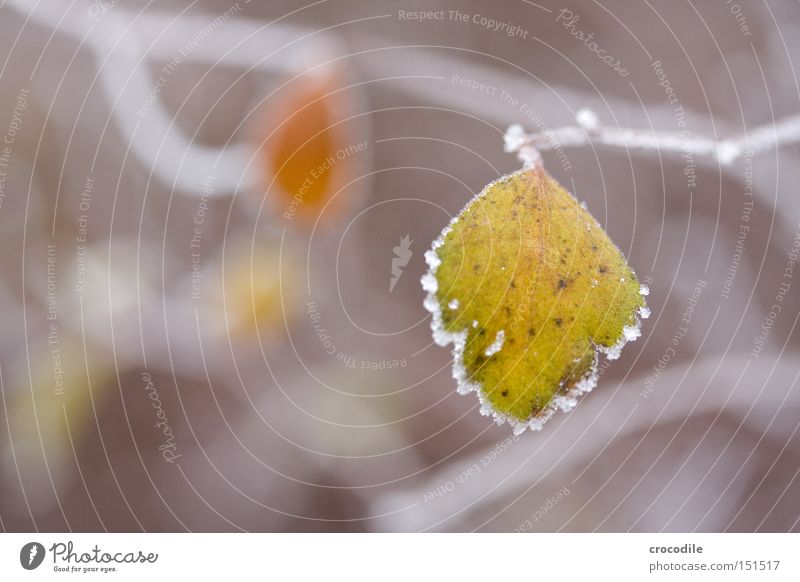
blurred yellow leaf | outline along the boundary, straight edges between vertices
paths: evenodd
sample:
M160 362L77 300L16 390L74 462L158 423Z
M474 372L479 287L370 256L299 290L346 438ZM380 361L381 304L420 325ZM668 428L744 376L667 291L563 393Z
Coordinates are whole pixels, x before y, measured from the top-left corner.
M303 264L290 244L285 244L281 250L276 240L271 243L263 241L253 248L244 241L230 243L224 266L224 276L225 310L234 332L248 334L262 331L282 329L285 321L292 318L297 309L298 286L299 282L298 269Z
M110 370L104 366L92 366L87 370L83 352L70 346L80 345L80 339L63 336L60 342L48 344L46 349L34 350L35 357L31 357L31 375L29 383L27 377L7 398L11 434L14 447L15 462L20 470L37 471L45 467L54 480L60 478L66 468L75 463L73 447L77 448L92 430L94 425L94 407L99 407L104 400L111 382Z

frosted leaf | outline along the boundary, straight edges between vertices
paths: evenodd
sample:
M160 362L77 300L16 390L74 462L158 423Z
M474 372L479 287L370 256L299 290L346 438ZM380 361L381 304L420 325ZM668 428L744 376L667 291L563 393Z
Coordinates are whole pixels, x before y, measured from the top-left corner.
M650 292L650 290L648 286L643 284L640 288L640 294L643 296L648 296Z
M571 410L583 395L594 388L598 380L598 352L617 359L624 344L641 336L640 319L647 314L640 285L624 258L586 209L540 168L522 170L486 186L443 231L426 254L429 271L421 280L427 295L424 305L432 315L431 326L436 344L453 344L453 373L459 394L476 393L482 413L491 413L496 423L509 423L516 434L527 429L539 430L555 412ZM456 297L460 299L458 310L446 309Z

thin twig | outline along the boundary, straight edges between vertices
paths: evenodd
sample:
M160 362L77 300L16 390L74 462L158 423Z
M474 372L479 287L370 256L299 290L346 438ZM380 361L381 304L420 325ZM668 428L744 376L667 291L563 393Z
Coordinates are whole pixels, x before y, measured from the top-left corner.
M800 114L792 115L779 120L775 123L762 125L741 136L720 140L694 135L690 132L645 131L634 129L601 126L595 113L587 109L581 109L576 116L577 126L570 126L529 134L518 124L511 125L505 135L505 151L517 153L520 160L528 166L536 166L541 164L540 152L596 144L627 149L656 150L663 153L676 153L688 158L711 157L726 167L745 154L752 155L759 152L776 148L780 145L800 142Z

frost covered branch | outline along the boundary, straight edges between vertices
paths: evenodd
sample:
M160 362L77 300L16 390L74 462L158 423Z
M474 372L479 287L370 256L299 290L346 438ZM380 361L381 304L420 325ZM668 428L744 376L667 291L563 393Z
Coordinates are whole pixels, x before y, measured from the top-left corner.
M695 135L685 130L681 132L649 131L634 129L601 126L595 113L588 109L581 109L576 114L577 125L527 134L519 124L512 124L505 133L505 151L517 153L520 160L527 166L536 166L541 164L540 152L560 149L566 147L579 147L595 143L618 148L648 150L711 158L726 166L746 153L752 154L777 147L782 144L800 143L800 114L786 117L773 124L763 125L748 133L734 138L719 140Z
M160 100L147 98L157 83L148 66L150 61L170 64L178 53L184 61L215 65L224 60L228 65L265 74L295 73L296 63L279 51L303 41L307 54L331 55L339 52L331 34L282 22L265 22L234 16L213 31L213 41L197 42L214 18L208 15L160 12L133 12L117 6L103 14L102 24L79 8L60 11L33 6L24 0L10 0L4 4L29 20L69 36L98 56L99 84L111 106L111 116L131 146L131 152L160 180L182 193L197 195L210 167L220 179L214 185L220 196L260 183L252 162L256 144L245 141L220 148L201 145L182 132ZM719 140L676 132L652 131L600 126L593 111L581 110L577 125L527 134L519 125L512 125L506 135L506 150L519 153L524 162L539 163L539 152L592 144L706 157L727 166L746 152L757 152L800 141L800 113L754 129L741 137ZM530 79L515 79L461 59L454 59L424 47L403 47L405 59L396 59L390 51L374 50L375 39L366 34L347 39L356 49L350 56L358 59L364 70L384 74L389 63L396 78L424 74L446 81L455 69L471 78L484 80L488 85L505 87L513 95L532 95ZM468 112L480 118L508 122L508 113L493 102L475 98L475 94L442 90L438 83L405 83L398 88L442 106ZM586 96L559 86L555 92L535 92L536 109L547 110L566 102L586 102ZM630 117L640 112L637 107L623 103L615 105L615 114ZM143 120L133 114L147 102L147 114ZM180 51L187 46L193 47L185 55Z

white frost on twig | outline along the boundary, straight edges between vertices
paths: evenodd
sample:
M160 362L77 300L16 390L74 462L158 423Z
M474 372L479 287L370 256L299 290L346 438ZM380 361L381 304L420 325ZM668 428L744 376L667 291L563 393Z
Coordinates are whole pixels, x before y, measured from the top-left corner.
M595 144L628 149L655 150L660 152L681 154L686 156L711 157L723 165L729 165L738 158L746 154L752 155L758 152L776 148L781 144L800 143L800 113L780 119L773 124L762 125L741 136L722 140L717 140L684 132L651 131L605 126L601 125L595 113L588 109L581 109L576 114L577 126L570 126L528 134L517 124L510 125L504 137L506 152L516 152L519 158L527 167L539 165L541 158L539 152Z

